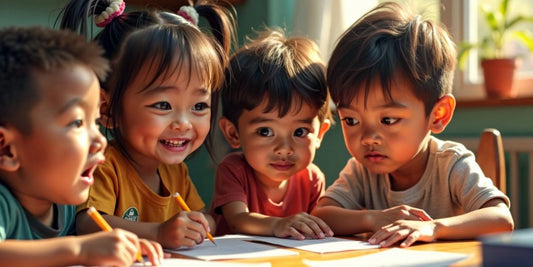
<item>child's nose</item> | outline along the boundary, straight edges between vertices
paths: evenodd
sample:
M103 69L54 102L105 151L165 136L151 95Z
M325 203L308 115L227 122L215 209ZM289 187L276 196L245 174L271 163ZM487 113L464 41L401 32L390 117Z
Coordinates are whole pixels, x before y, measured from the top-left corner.
M276 155L291 155L294 153L291 140L289 139L291 138L279 138L278 141L275 151Z
M380 145L381 143L381 138L379 132L374 129L367 128L364 132L361 141L363 145Z
M104 150L107 145L107 139L97 130L93 135L91 139L90 153L92 154L100 152Z
M176 115L172 123L171 122L171 127L173 130L186 131L192 128L192 125L190 120L187 116L179 114L177 115Z

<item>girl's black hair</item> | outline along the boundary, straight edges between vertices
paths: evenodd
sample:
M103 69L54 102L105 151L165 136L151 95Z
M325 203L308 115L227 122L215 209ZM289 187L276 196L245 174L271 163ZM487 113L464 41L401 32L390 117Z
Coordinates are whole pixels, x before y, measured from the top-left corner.
M152 82L162 75L167 75L169 68L175 67L163 54L168 53L173 58L177 58L179 63L198 73L206 82L206 86L212 89L211 118L211 130L205 144L210 156L214 158L214 130L217 124L218 102L218 94L215 94L223 82L223 71L226 65L228 55L235 40L235 23L231 5L222 6L206 1L199 2L193 6L198 14L208 22L210 31L206 33L186 19L172 11L158 10L148 10L125 12L114 18L93 37L96 25L89 22L108 8L112 0L70 0L60 13L60 28L72 30L98 42L105 49L105 55L112 63L112 69L109 79L101 82L103 89L107 91L111 100L108 112L109 123L116 126L121 115L120 107L122 95L145 62L152 65L156 62L155 68L168 71L159 72L152 78ZM117 142L121 151L128 156L125 150L122 135L117 127L108 132ZM151 43L141 42L155 36L160 37ZM124 71L126 65L137 66L133 71ZM191 39L178 39L186 37L195 37ZM134 32L137 36L129 38ZM138 49L129 49L136 46Z

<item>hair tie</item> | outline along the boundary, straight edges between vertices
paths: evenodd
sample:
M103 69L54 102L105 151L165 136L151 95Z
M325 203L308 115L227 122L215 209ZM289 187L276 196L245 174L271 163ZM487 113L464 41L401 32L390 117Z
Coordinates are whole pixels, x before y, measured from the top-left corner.
M177 13L177 14L181 16L191 23L196 26L198 25L199 15L195 8L191 6L182 6Z
M123 14L125 7L125 2L122 0L111 0L109 6L100 14L93 19L98 27L104 27L111 22L114 18Z

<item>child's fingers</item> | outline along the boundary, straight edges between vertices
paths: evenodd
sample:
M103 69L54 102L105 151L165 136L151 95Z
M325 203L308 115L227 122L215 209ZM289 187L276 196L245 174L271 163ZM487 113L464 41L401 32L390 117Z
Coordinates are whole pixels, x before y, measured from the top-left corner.
M115 232L119 235L123 236L127 242L124 242L125 244L123 252L125 252L124 253L122 257L132 258L132 263L135 259L138 252L138 250L140 246L139 240L136 234L120 229L113 229L114 233Z
M201 244L204 240L206 236L205 234L206 234L204 227L200 224L196 223L191 223L184 231L184 238L187 239L194 241L191 247L198 244Z
M418 217L419 220L424 221L431 221L432 219L424 210L420 209L412 208L414 209L409 210L410 213Z
M372 235L370 239L367 241L371 244L379 244L384 240L391 236L395 231L395 228L392 227L395 227L391 224L383 227Z
M308 214L306 214L306 216L302 218L302 223L306 224L304 225L306 226L301 229L297 229L299 230L308 236L311 236L315 238L319 238L321 239L326 237L327 236L333 236L333 232L325 222L319 218ZM311 230L312 232L308 231Z
M330 227L321 219L317 217L311 215L311 217L320 229L321 233L322 233L326 236L330 237L334 235L334 234ZM316 234L316 231L315 232Z
M294 227L290 227L289 230L288 235L296 239L301 240L305 239L305 235L304 235Z
M416 231L413 232L407 236L407 237L400 245L400 247L405 248L410 246L420 238L420 232Z
M202 225L204 234L206 233L204 232L209 232L210 230L209 224L204 214L200 212L196 212L192 211L194 212L189 212L188 215L189 219L190 219ZM205 235L204 236L205 238Z
M310 236L314 238L325 238L325 234L320 226L315 219L310 216L311 217L304 219L306 220L302 222L302 229L298 229L302 232L307 236Z
M161 265L161 262L164 256L164 254L161 246L159 243L150 241L145 239L140 239L139 241L141 249L143 253L143 254L147 255L149 260L153 266Z
M410 245L415 242L418 238L420 234L416 234L417 232L418 231L413 231L410 229L406 228L392 227L395 229L389 233L387 237L382 239L383 241L379 242L380 247L385 248L385 247L389 247L403 240L404 240L401 244L402 247L406 247ZM408 239L409 237L409 240L405 240Z

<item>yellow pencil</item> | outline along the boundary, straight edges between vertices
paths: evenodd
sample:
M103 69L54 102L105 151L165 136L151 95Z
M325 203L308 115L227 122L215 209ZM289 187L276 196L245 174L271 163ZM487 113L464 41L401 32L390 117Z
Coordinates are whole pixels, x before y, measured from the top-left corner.
M177 191L173 196L180 206L184 211L191 212L190 208L188 206L181 196ZM212 236L209 232L206 232L207 237L212 243L216 245L216 244L213 237Z
M87 211L87 213L100 228L104 231L112 231L111 227L105 220L101 215L95 208L91 206ZM136 256L138 262L144 262L142 256L140 249L139 249Z

